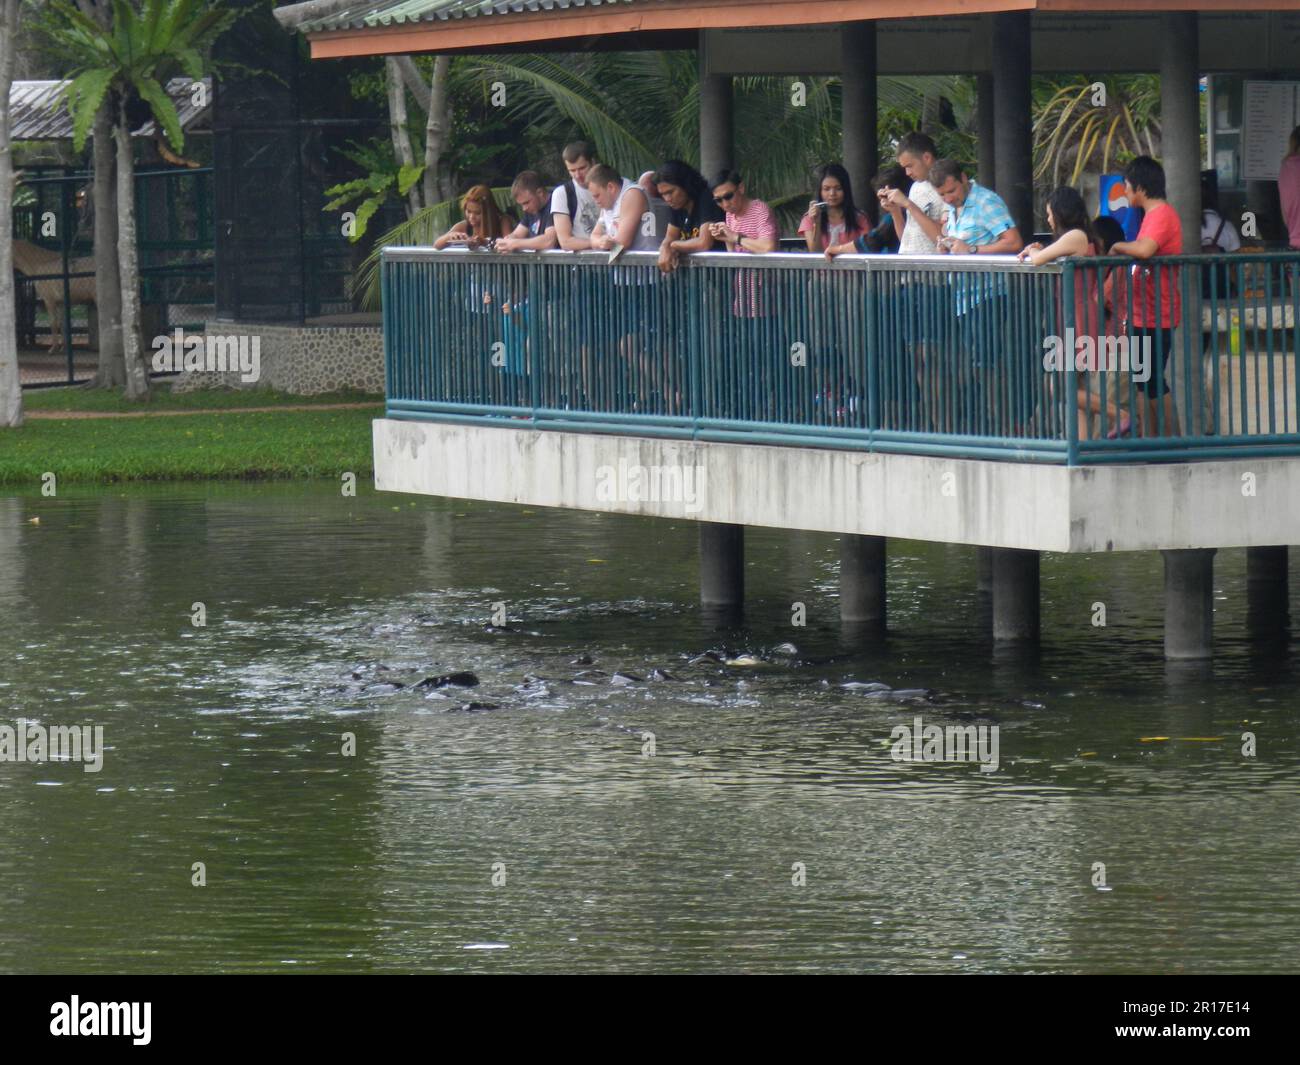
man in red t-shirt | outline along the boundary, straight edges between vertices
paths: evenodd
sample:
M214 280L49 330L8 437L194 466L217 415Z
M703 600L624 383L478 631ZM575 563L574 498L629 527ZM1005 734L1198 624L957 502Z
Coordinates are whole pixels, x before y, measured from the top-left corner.
M1147 156L1138 156L1125 169L1125 191L1131 205L1146 211L1136 240L1112 245L1111 255L1128 255L1139 261L1133 268L1133 308L1130 326L1130 359L1137 363L1133 347L1137 344L1147 361L1148 378L1138 384L1145 395L1138 411L1143 436L1170 435L1180 435L1173 399L1167 382L1169 357L1173 347L1174 329L1182 322L1177 267L1150 262L1157 257L1183 254L1181 221L1176 210L1165 201L1165 172L1159 163Z

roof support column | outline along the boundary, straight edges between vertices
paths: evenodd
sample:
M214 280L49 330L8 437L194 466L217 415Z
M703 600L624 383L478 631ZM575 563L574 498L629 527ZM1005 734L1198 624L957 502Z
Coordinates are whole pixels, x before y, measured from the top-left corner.
M705 73L703 31L701 31L698 52L700 67L700 170L711 185L720 171L734 165L733 126L733 106L731 77L726 75L710 75Z
M1167 201L1177 211L1180 218L1184 252L1191 255L1200 251L1200 109L1198 67L1198 15L1194 12L1162 13L1160 27L1161 149L1166 177ZM1186 433L1204 432L1206 411L1184 396L1183 381L1194 378L1202 362L1199 356L1200 328L1193 329L1190 341L1196 352L1183 351L1188 327L1178 327L1168 369L1174 397L1175 422ZM1171 417L1167 400L1165 418Z
M1198 69L1198 25L1196 12L1176 12L1161 14L1160 47L1161 111L1161 147L1167 183L1168 202L1178 211L1182 225L1184 252L1190 254L1198 252L1200 245L1200 104Z
M991 74L977 74L977 100L978 180L986 186L995 187L996 181L995 150L996 124L993 79ZM1028 240L1030 235L1021 233Z
M844 23L841 35L842 128L843 162L852 182L855 202L860 205L869 201L867 195L870 181L877 168L877 50L876 25L873 20Z
M1031 93L1032 54L1031 49L1031 14L1028 10L993 14L992 71L995 124L994 149L994 188L1005 202L1024 240L1028 243L1034 231L1033 215Z

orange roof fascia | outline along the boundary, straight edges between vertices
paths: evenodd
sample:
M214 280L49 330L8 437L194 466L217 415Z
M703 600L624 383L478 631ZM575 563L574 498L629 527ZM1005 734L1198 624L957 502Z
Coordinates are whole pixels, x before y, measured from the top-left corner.
M841 23L869 18L889 19L980 14L1034 9L1042 0L932 0L921 13L917 9L922 0L877 0L868 6L861 0L787 0L767 4L744 0L710 0L703 4L658 5L630 11L574 14L576 9L416 23L308 34L313 58L334 58L494 47L567 38L649 31L774 27Z
M1193 12L1224 12L1251 14L1273 11L1300 11L1300 0L1124 0L1121 7L1120 0L1037 0L1036 9L1042 11L1094 14L1139 12L1150 13Z
M1300 11L1300 0L865 0L775 0L765 3L752 0L707 0L703 3L663 3L652 7L638 5L632 10L589 13L589 9L555 10L312 33L308 35L313 59L478 49L490 51L499 46L637 32L820 25L872 19L908 19L1021 11L1088 13L1172 12L1177 11L1235 12Z

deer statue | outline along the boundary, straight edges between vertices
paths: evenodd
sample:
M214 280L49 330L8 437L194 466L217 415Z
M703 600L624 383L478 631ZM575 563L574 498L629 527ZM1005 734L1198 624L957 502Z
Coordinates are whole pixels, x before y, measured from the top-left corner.
M14 238L13 243L13 261L17 271L27 277L36 276L61 275L63 270L61 253L43 248L26 240ZM61 277L33 282L36 294L44 304L50 320L51 333L57 327L60 338L59 347L52 346L50 351L69 351L71 339L64 334L63 308L64 290ZM68 284L72 306L81 305L94 306L95 300L94 258L69 259L69 274L88 273L92 276L70 278Z

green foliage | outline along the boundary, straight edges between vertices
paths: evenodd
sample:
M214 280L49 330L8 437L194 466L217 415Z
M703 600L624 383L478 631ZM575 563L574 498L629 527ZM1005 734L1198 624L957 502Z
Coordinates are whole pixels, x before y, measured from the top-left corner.
M1094 81L1036 78L1034 86L1034 180L1053 186L1077 184L1084 172L1104 173L1140 154L1158 155L1160 102L1159 77L1145 74L1105 77Z
M339 149L342 154L367 172L365 176L329 187L324 192L332 198L321 209L325 211L335 210L356 202L355 219L349 239L355 243L365 234L368 222L394 191L403 198L424 173L425 166L399 166L396 161L391 142L378 137L363 145L353 141L347 148Z

